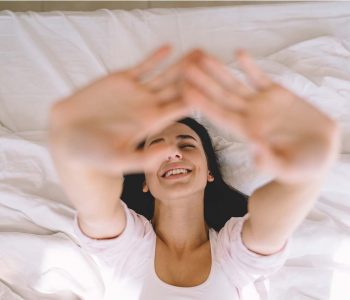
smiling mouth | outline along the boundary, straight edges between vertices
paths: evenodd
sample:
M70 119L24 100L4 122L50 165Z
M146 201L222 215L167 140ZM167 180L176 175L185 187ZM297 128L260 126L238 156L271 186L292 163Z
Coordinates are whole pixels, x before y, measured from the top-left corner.
M190 170L186 173L181 173L172 175L165 177L165 175L161 177L164 179L168 180L168 179L170 180L180 178L185 177L190 175L192 171Z

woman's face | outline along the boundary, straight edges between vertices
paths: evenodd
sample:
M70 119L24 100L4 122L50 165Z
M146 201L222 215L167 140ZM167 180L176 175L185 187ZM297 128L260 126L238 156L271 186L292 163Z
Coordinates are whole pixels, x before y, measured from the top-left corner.
M204 190L208 180L208 169L206 156L199 136L189 127L181 123L174 123L159 133L151 136L146 139L144 149L148 149L158 143L165 143L173 146L173 150L171 150L167 153L156 171L145 173L146 184L154 198L161 200L169 200L189 196ZM191 171L186 174L170 175L166 172L172 169L187 169Z

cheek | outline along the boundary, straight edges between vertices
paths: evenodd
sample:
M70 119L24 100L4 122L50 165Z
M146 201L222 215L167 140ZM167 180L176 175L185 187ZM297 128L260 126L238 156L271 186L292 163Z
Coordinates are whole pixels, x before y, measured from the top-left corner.
M207 178L207 174L208 174L206 169L204 167L201 171L201 179L203 182L207 182L208 176Z
M201 181L203 179L207 179L208 170L206 158L205 155L203 158L203 156L201 157L196 159L195 163L195 167L197 172L197 176L200 177Z
M145 181L147 185L152 185L150 184L154 183L157 178L157 174L146 173L145 176Z

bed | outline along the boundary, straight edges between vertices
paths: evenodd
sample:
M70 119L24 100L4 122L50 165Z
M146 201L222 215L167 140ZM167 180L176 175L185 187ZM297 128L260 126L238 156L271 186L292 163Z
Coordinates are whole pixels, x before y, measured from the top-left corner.
M300 2L294 3L202 8L134 10L128 11L103 9L91 12L54 11L45 13L0 11L0 299L8 300L75 299L103 299L104 287L104 276L95 259L79 247L72 225L74 210L60 184L48 151L47 134L48 111L52 104L93 80L110 72L131 66L152 50L166 41L174 46L171 62L194 47L200 47L221 58L233 71L240 75L232 55L234 48L245 47L256 58L259 65L276 81L287 87L338 121L342 130L342 149L337 162L330 172L317 203L292 236L290 256L284 267L270 278L270 299L304 300L308 299L337 300L350 299L350 52L350 2ZM223 166L224 179L231 185L249 195L258 187L271 179L255 170L246 146L242 141L212 124L198 112L195 117L208 127Z

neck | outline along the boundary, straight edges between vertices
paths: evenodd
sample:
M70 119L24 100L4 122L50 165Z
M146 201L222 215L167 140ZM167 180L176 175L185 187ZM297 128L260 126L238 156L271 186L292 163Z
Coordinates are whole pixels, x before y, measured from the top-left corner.
M204 218L204 192L193 195L189 197L177 199L172 199L172 201L166 201L155 199L155 209L152 221L157 237L173 252L180 254L197 249L209 240L209 229Z

